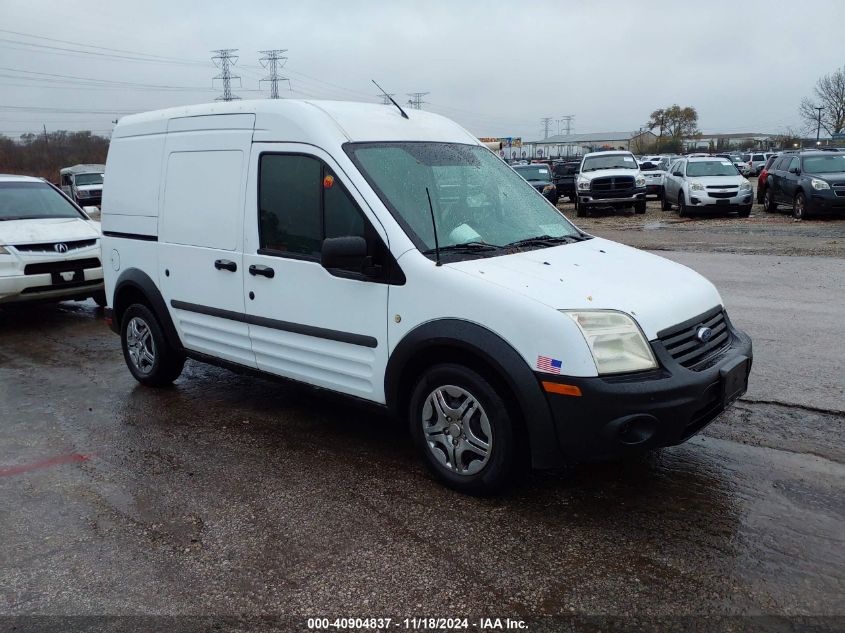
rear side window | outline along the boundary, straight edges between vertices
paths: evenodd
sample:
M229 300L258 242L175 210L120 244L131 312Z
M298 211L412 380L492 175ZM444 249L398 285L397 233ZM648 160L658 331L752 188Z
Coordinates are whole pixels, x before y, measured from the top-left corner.
M262 251L269 251L276 254L288 254L319 259L323 238L331 237L354 236L366 237L364 219L357 206L330 168L314 157L299 155L265 154L261 156L259 187L259 246Z

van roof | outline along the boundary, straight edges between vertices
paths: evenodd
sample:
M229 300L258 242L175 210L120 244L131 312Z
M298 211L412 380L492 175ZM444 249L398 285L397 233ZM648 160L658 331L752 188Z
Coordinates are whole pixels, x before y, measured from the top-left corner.
M167 132L171 120L214 115L254 115L254 141L315 142L333 140L337 143L376 141L427 141L456 142L478 144L477 138L451 120L433 113L412 109L407 110L408 119L403 118L396 106L369 103L333 101L282 99L265 99L213 103L185 106L127 116L120 120L111 137L115 138ZM243 129L243 117L232 118L234 126ZM192 124L190 129L201 129Z

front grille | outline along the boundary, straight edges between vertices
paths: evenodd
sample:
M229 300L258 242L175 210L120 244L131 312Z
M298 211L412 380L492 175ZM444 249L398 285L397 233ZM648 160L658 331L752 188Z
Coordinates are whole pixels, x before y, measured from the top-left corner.
M708 358L717 354L730 345L731 336L725 314L722 308L718 307L696 318L658 333L658 338L675 361L686 368L695 370L703 365ZM706 327L712 329L712 336L707 342L702 342L698 337L699 330Z
M733 192L711 192L713 191L709 192L708 191L708 195L713 198L719 199L723 199L735 197L739 193L735 191Z
M835 195L841 197L845 197L845 185L836 185L833 187Z
M66 252L71 252L96 245L97 239L89 239L87 240L81 240L62 242L56 242L20 245L14 245L14 248L19 252L25 253L28 252L41 253L45 252L56 253L55 248L57 244L64 244L68 247Z
M634 177L630 176L617 176L615 177L602 177L596 178L591 181L591 190L597 194L610 194L628 190L634 187Z
M66 260L28 264L24 267L24 275L30 275L56 273L73 271L100 267L101 265L99 258L84 258L86 259Z

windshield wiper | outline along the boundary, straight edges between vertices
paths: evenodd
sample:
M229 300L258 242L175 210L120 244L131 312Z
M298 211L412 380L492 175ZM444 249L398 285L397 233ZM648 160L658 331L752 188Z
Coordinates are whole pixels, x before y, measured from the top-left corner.
M455 244L446 246L442 246L438 249L441 253L446 252L481 252L500 249L502 247L484 242L473 241L475 242L470 242ZM426 255L431 254L435 254L437 249L428 249L422 252Z
M509 243L505 247L538 246L551 246L566 243L585 241L591 237L584 235L575 235L559 236L541 235L527 238Z

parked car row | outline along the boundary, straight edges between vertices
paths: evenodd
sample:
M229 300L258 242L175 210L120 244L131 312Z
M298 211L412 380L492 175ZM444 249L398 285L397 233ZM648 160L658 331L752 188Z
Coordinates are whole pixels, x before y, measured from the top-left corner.
M765 166L765 180L759 187L763 189L763 207L768 212L777 212L781 205L791 207L794 218L803 219L818 215L845 213L845 154L837 151L813 150L786 151Z

